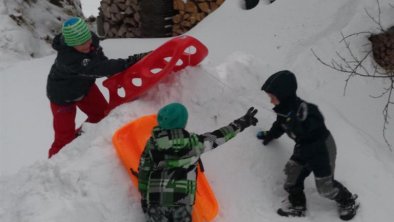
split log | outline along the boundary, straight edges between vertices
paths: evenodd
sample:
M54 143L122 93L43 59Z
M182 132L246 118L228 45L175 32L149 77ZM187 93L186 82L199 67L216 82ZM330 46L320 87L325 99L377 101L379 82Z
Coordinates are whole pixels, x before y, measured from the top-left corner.
M100 25L99 29L104 32L103 36L108 38L153 37L175 36L187 32L220 6L226 0L101 0L99 9Z

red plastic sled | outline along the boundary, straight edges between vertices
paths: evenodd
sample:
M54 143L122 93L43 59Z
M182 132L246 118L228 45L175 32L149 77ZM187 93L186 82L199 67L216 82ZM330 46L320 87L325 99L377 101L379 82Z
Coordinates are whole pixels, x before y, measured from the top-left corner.
M138 179L132 174L130 168L137 173L140 158L145 146L146 142L150 137L153 127L157 125L156 115L148 115L139 118L118 129L115 133L112 139L114 145L118 155L127 171L128 172L135 187L138 187ZM212 220L218 215L218 204L214 194L210 187L209 183L206 178L204 173L198 167L197 190L195 204L193 210L193 222L203 222Z
M152 87L163 78L174 72L178 71L188 66L194 66L200 63L208 54L208 49L199 40L187 35L174 38L164 44L146 56L138 62L124 71L113 76L104 81L103 84L109 91L109 110L111 110L115 107L126 102L132 101ZM118 94L123 91L125 96Z

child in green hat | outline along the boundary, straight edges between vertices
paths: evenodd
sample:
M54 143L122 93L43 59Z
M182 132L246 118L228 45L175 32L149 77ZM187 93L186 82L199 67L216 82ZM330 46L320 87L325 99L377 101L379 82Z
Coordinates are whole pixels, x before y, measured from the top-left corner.
M109 59L105 56L101 47L97 35L90 31L84 20L78 17L72 17L64 22L62 28L62 33L56 36L53 41L52 46L57 52L57 56L48 76L47 83L47 97L49 98L53 116L54 140L48 154L49 158L61 150L61 148L73 140L81 131L75 129L75 119L77 107L88 116L86 122L96 123L106 116L106 112L108 104L106 100L95 83L96 78L108 76L121 72L144 57L147 53L136 54L131 56L126 59Z
M163 107L158 113L158 126L154 128L141 157L138 172L139 190L142 197L141 203L148 222L159 222L163 221L182 222L190 222L192 219L192 208L194 204L196 191L197 165L201 154L215 148L231 139L248 127L252 125L256 125L258 121L255 117L257 110L251 107L245 115L226 126L212 132L205 133L200 135L185 130L188 117L188 113L186 107L179 103L172 103Z

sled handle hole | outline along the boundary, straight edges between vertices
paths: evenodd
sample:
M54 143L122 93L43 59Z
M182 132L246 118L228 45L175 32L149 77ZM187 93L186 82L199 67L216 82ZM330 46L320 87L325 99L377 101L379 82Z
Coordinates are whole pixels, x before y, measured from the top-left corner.
M165 57L164 60L165 62L169 63L171 61L172 57Z
M119 87L119 89L118 87L116 92L119 97L124 98L125 98L126 93L124 88L123 87Z
M183 64L183 60L182 59L178 59L177 63L176 61L176 66L182 66Z
M140 78L133 78L131 81L132 85L137 87L141 87L142 85L142 79Z
M184 53L189 54L191 54L192 55L197 53L197 48L193 46L191 46L187 47L184 51Z
M178 59L175 65L178 66L180 66L184 64L184 62L180 59ZM164 60L168 63L174 58L171 57L165 57Z
M159 73L163 70L160 68L155 68L150 70L153 75L154 73L154 75Z

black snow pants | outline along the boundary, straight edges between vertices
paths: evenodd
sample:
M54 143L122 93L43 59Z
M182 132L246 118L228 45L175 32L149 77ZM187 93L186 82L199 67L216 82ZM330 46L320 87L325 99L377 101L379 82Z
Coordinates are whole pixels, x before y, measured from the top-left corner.
M298 143L295 145L293 154L287 163L284 170L286 177L284 188L289 194L288 198L290 203L294 206L306 206L306 200L304 192L304 180L313 172L315 178L315 182L318 193L322 196L340 202L351 197L352 195L342 184L334 179L334 175L336 155L336 148L335 141L330 133L322 139L307 144Z
M149 222L191 222L192 220L192 206L185 205L187 206L170 207L158 206L152 206L148 207L146 213L145 212L146 221Z

